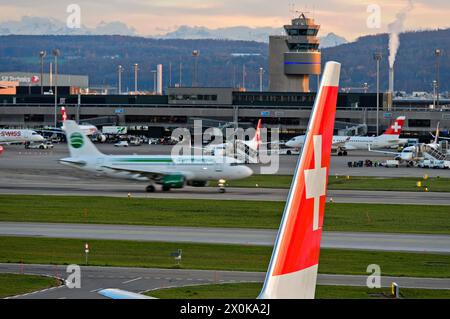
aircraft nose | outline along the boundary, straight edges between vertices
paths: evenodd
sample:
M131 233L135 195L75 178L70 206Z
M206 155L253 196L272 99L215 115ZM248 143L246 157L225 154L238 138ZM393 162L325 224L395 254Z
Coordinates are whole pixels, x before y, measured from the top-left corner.
M253 175L253 170L250 168L246 166L243 166L242 169L241 175L244 179L245 178L249 177Z
M293 140L289 140L285 145L288 147L294 147L294 141Z

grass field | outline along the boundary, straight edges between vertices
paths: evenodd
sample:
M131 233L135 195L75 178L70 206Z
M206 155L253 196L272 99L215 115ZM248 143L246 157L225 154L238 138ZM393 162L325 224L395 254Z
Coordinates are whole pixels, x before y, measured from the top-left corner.
M237 284L206 285L164 289L147 292L146 295L161 299L255 299L261 290L262 283L240 283ZM390 289L386 288L376 289L369 289L365 287L325 286L318 285L316 289L316 299L371 299L390 298ZM408 299L450 299L450 290L436 290L414 289L400 289L401 298Z
M91 223L163 226L220 227L252 228L267 229L278 229L284 207L284 202L228 201L176 199L113 198L101 197L30 196L26 195L0 195L0 221L33 222ZM325 231L351 231L450 234L450 210L448 206L365 204L328 203L327 208L324 227Z
M266 247L231 245L189 244L123 241L89 240L90 249L89 264L97 266L119 266L161 268L178 268L169 254L182 248L183 254L181 268L188 269L228 270L243 271L258 271L265 272L270 258L272 247ZM333 274L358 274L365 275L368 264L379 264L383 275L423 277L450 277L450 255L404 253L322 249L320 263L319 272ZM0 237L0 262L5 263L59 264L78 264L83 265L85 261L84 248L86 241L74 239Z
M363 190L386 191L412 191L423 192L427 186L429 191L436 192L450 192L450 178L429 178L425 180L422 178L407 177L397 178L373 177L355 177L351 176L348 180L346 176L329 176L329 189L334 190ZM230 187L251 187L274 188L289 188L292 180L292 176L278 175L254 175L246 179L227 182ZM418 181L422 181L422 187L417 187L416 184ZM379 170L385 170L383 167Z
M44 277L31 275L7 274L0 274L0 298L2 298L19 295L35 291L41 290L60 285L59 281L53 278Z

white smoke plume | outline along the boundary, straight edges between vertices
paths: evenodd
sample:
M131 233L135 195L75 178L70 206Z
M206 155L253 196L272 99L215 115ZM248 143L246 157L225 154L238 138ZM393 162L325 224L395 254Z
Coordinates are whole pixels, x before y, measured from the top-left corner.
M399 33L403 32L404 27L404 23L408 15L412 10L414 8L414 4L412 0L408 0L407 6L398 13L397 13L395 21L388 25L388 29L390 33L389 38L389 64L390 68L393 68L400 43L399 37Z

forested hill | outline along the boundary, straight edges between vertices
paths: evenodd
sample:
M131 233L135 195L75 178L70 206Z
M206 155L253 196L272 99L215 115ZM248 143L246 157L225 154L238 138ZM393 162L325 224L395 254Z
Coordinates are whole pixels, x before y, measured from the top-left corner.
M199 81L201 86L222 86L241 85L244 63L246 72L246 85L248 89L257 89L259 85L259 67L267 70L268 60L268 44L245 41L215 40L189 40L169 39L165 40L123 36L12 36L0 36L0 72L9 71L29 71L36 72L40 71L38 52L43 49L49 52L56 47L60 49L62 54L59 67L60 73L81 74L89 74L91 84L100 86L105 85L115 86L117 82L117 68L120 63L126 68L123 75L124 87L133 88L133 64L138 62L140 70L140 89L153 89L153 76L151 72L159 62L163 64L166 84L169 80L168 67L172 63L172 85L179 82L179 63L183 63L182 84L186 86L191 85L194 62L192 50L200 50L199 65ZM401 42L395 67L395 90L431 90L431 85L436 73L434 49L441 48L445 54L441 57L441 91L450 90L450 29L404 33L400 37ZM351 87L359 87L366 81L373 90L375 86L376 69L373 54L377 49L383 52L383 61L381 67L381 77L382 89L387 89L388 67L387 61L388 53L388 35L380 35L363 37L354 42L323 50L323 61L334 60L343 63L342 86ZM52 59L48 56L46 64ZM264 83L267 84L267 74Z

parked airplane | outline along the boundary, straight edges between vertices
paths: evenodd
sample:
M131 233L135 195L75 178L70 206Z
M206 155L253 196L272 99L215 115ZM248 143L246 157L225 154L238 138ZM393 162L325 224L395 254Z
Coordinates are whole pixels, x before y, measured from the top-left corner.
M412 146L406 147L400 152L395 152L376 150L372 150L369 145L369 151L382 154L393 155L395 160L397 160L401 163L405 163L411 167L417 162L427 159L434 160L444 160L446 157L446 153L442 152L441 147L439 143L439 122L436 130L436 135L431 134L435 139L430 143L420 143Z
M44 137L36 132L32 130L9 129L0 129L0 144L22 143L43 141Z
M296 168L281 223L275 243L273 252L262 291L259 296L260 299L313 299L315 295L320 249L328 180L336 107L340 69L341 64L334 62L328 62L325 68L320 89L314 105L306 137L306 142ZM118 289L104 289L99 291L99 294L112 299L150 299L150 297Z
M222 185L227 180L241 179L251 176L254 172L249 168L239 163L234 158L211 156L175 156L107 155L102 154L80 129L76 122L67 120L64 124L71 157L59 160L61 164L94 173L110 177L150 182L146 189L147 192L155 192L155 184L161 185L163 191L168 191L172 188L182 188L187 184L196 187L205 187L210 180L218 180ZM220 191L224 191L223 186Z
M333 136L333 149L336 149L339 156L346 156L350 150L366 150L370 147L372 149L378 149L389 148L405 144L407 140L399 138L404 124L405 118L404 116L399 116L394 122L382 135L375 137L370 137L356 136L352 137L344 136ZM302 135L293 138L286 143L286 146L294 148L302 148L306 136Z
M87 124L85 125L79 125L80 130L87 136L95 135L99 133L99 131L97 127L93 125ZM63 121L63 125L64 127L64 123L68 118L68 116L65 107L61 107L61 112Z
M230 142L223 143L219 144L212 144L208 145L203 149L205 153L215 155L222 156L227 154L234 153L235 149L234 148L236 144L240 143L255 151L259 150L261 142L261 129L262 123L261 119L259 119L254 137L251 140L247 141L236 140L234 144Z

